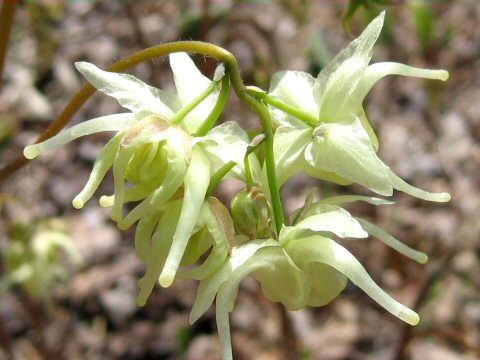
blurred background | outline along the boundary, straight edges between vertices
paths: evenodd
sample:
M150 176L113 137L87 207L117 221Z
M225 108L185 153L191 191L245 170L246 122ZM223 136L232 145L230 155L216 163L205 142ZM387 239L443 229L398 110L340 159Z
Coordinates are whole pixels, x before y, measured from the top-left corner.
M415 1L387 6L375 0L350 2L140 2L19 2L16 8L0 91L0 166L12 160L50 124L84 82L74 68L74 62L84 60L103 68L124 56L148 46L181 39L204 40L224 47L237 56L246 83L267 89L271 76L280 69L304 70L316 76L321 68L383 9L387 10L387 21L373 56L373 62L388 60L416 66L448 69L451 78L446 83L393 76L379 82L365 101L366 111L381 141L380 157L405 180L426 190L451 192L453 200L447 204L428 203L397 192L394 197L395 205L378 208L364 203L348 207L353 214L370 219L408 244L429 254L431 260L425 265L416 264L372 239L341 242L361 260L374 279L398 300L419 312L422 320L417 327L408 326L376 305L369 297L351 283L339 297L326 307L290 312L264 299L256 282L248 278L243 284L231 319L236 359L417 359L480 359L480 270L479 262L480 206L480 7L473 2L448 3ZM195 326L188 325L188 315L196 293L196 282L179 282L169 289L156 288L144 309L136 307L137 282L145 269L133 250L133 231L119 232L109 218L109 211L98 206L99 194L113 193L112 178L107 177L96 197L80 212L72 208L71 201L87 181L93 162L110 135L100 134L81 139L52 153L45 154L0 184L0 359L220 359L213 308ZM356 185L347 189L299 176L288 183L282 191L287 212L302 206L307 189L317 185L322 196L343 192L367 193ZM137 66L130 72L150 84L166 89L174 88L167 59L158 59ZM70 123L118 111L120 106L111 98L96 93ZM222 120L234 120L251 129L259 124L253 113L232 96ZM227 181L217 193L226 202L242 185ZM197 56L197 64L207 74L212 74L216 64L213 60ZM0 34L5 39L5 26Z

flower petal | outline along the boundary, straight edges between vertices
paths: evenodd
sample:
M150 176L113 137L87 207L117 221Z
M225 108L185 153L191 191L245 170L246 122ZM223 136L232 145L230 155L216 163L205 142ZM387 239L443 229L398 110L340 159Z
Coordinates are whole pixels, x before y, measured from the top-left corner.
M229 312L235 300L239 283L247 276L253 272L262 268L267 269L275 264L285 261L285 257L284 253L280 247L268 247L258 251L255 255L242 265L232 272L228 280L222 284L218 292L216 300L216 316L217 326L222 352L222 359L225 360L233 359L231 341L229 319ZM281 280L276 282L281 284Z
M379 198L366 196L354 195L340 195L338 196L334 196L325 198L319 201L318 204L322 204L339 205L346 203L352 203L357 201L361 201L366 202L373 205L389 205L394 204L394 202Z
M320 117L320 121L325 122L332 122L343 118L347 115L356 114L359 110L352 108L352 104L355 104L356 100L353 95L371 59L373 47L379 36L384 22L385 13L383 10L367 27L358 38L354 40L343 50L328 64L323 68L318 77L314 87L315 97L319 99Z
M190 270L178 271L178 278L193 278L199 280L205 278L218 269L226 258L228 254L230 242L228 238L233 238L234 233L232 220L227 209L219 201L214 198L210 198L207 203L203 207L196 225L201 228L205 226L212 240L210 253L202 264ZM210 248L210 243L208 248Z
M315 117L318 116L319 109L313 93L313 88L315 80L310 74L298 71L281 71L273 75L270 85L269 95L278 99L285 103L299 108ZM292 126L296 128L309 128L304 122L276 108L270 106L273 119L277 124L282 125Z
M326 205L320 204L309 209L302 220L293 226L284 226L281 230L279 237L279 241L283 243L291 239L309 234L323 232L331 232L342 238L349 237L361 238L368 237L368 235L358 222L346 210L334 205Z
M120 143L125 133L121 132L110 140L103 149L100 155L96 159L88 181L80 193L72 201L73 206L77 209L83 208L84 204L89 200L97 189L103 179L108 171L112 166Z
M319 236L312 236L304 238L291 240L284 245L287 252L301 269L310 263L317 262L327 264L342 273L369 295L373 299L388 311L402 320L412 325L418 324L419 320L418 314L393 299L378 286L371 278L365 269L349 251L334 241L330 239Z
M176 228L181 209L181 200L170 204L168 211L164 212L160 220L156 231L151 239L151 245L148 252L146 260L147 266L146 272L143 278L139 280L140 291L136 301L138 306L144 306L148 298L151 293L164 265L167 254L172 242L172 238Z
M244 158L249 144L248 136L242 128L236 122L228 121L212 129L206 136L194 138L192 144L201 144L201 145L212 164L213 172L217 171L224 165L232 161L240 165L233 170L237 172L236 176L240 176L243 171Z
M164 267L160 276L160 284L164 287L168 287L173 283L178 267L180 263L189 239L191 235L205 197L206 191L209 185L211 172L208 160L201 149L194 147L191 161L185 177L185 186L184 199L179 221L176 229L171 248Z
M387 173L388 168L377 156L371 144L368 136L357 117L354 122L350 124L337 123L323 124L318 127L314 130L315 139L307 148L305 154L307 162L311 165L320 169L336 173L338 175L360 184L379 194L388 196L392 195L393 191L390 178Z
M163 118L168 119L172 117L174 112L178 111L180 104L176 95L150 86L135 77L131 75L104 71L92 64L85 62L77 62L75 65L77 69L94 87L117 100L121 106L128 109L134 113L140 118L152 114L157 114Z
M400 253L422 264L426 263L428 260L428 256L424 253L413 249L409 247L397 239L381 228L363 219L356 217L356 218L363 228L371 235L376 237L388 246L394 249Z
M147 216L154 215L158 209L170 199L174 195L184 182L187 171L187 162L183 153L176 148L171 146L166 146L162 149L166 154L168 166L167 168L165 178L161 185L124 217L117 220L118 226L121 230L126 230L142 217ZM127 191L123 196L122 201L126 201Z
M277 181L279 186L281 186L292 176L302 171L304 163L304 158L303 153L306 146L311 139L312 135L312 128L295 128L288 126L281 126L276 129L274 136L274 142L273 146L274 150L277 173Z
M197 321L207 310L213 303L215 296L223 282L227 281L231 273L247 261L260 249L267 246L278 246L278 242L270 239L271 240L258 240L250 241L242 245L233 248L229 257L226 259L221 268L207 278L201 281L197 291L197 295L190 314L189 320L191 325L192 324Z
M382 78L388 75L397 75L430 79L446 81L449 76L448 72L444 70L440 70L424 69L393 62L380 62L368 66L358 87L355 92L355 96L361 103L374 84Z
M448 202L451 200L451 196L448 192L434 193L425 191L415 187L407 183L393 172L390 168L387 167L387 174L389 175L392 184L395 189L406 193L412 196L429 201L438 202Z
M305 272L309 280L311 287L310 297L307 304L309 306L313 306L317 307L326 305L338 296L346 287L348 280L343 274L330 266L319 262L315 262L309 264L305 270Z
M173 70L175 84L182 107L186 105L195 99L206 90L212 81L206 77L201 73L187 53L182 52L169 55L171 69ZM190 134L195 133L211 112L217 101L219 91L216 90L204 100L187 115L181 123L187 129Z
M125 113L123 114L114 114L96 118L83 122L63 131L56 135L42 142L25 147L24 152L24 156L28 159L32 159L44 152L58 148L69 142L74 140L80 137L103 131L113 131L118 132L127 130L133 126L136 122L134 115L129 113Z

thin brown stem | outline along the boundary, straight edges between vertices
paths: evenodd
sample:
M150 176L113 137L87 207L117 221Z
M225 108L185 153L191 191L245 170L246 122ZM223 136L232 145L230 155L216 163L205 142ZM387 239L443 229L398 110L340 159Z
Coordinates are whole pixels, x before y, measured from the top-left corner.
M6 324L1 313L0 315L0 346L4 349L6 357L9 360L13 360L14 358L13 340L8 330L4 324Z
M19 1L3 1L0 11L0 90L2 86L3 71L7 54L10 36L11 30L13 23L17 6Z

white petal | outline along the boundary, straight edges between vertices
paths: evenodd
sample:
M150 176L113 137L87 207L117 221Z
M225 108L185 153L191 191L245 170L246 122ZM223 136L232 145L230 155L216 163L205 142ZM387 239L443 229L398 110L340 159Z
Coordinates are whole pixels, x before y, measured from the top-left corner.
M231 273L242 265L254 255L258 250L268 246L278 246L278 242L274 240L255 240L233 248L230 255L225 261L221 268L209 277L201 281L197 291L197 295L189 317L191 325L192 324L197 321L208 309L212 304L218 290L223 283L228 280Z
M201 73L187 53L179 52L181 53L174 53L169 55L171 69L173 70L175 84L182 106L186 105L195 99L206 90L212 81L206 77ZM216 103L219 93L217 89L210 95L189 113L182 122L190 134L196 132L202 123L209 115Z
M409 247L397 239L381 228L363 219L357 217L357 219L365 230L370 234L376 237L388 246L394 249L400 253L422 264L426 263L428 260L428 256L424 253L413 249Z
M371 278L365 269L349 251L334 241L330 239L317 236L311 236L304 238L291 240L284 245L288 253L299 267L303 268L311 263L318 262L326 264L334 268L346 276L370 296L374 300L391 313L406 322L412 325L418 324L419 320L418 314L393 299L378 286Z
M215 271L221 266L228 254L230 243L233 239L234 233L234 227L233 222L227 209L220 202L214 198L209 198L202 208L199 218L195 227L200 229L206 227L208 232L210 241L208 242L207 249L211 248L210 253L203 263L192 269L178 272L178 278L193 278L199 280L205 278ZM198 257L204 254L199 253Z
M331 232L342 238L349 237L361 238L368 237L368 235L358 222L346 210L334 205L325 205L319 204L309 209L305 215L305 218L293 226L283 227L279 236L279 241L283 243L293 238L297 238L303 235L322 232Z
M448 78L448 72L444 70L438 70L424 69L393 62L383 62L377 63L368 66L356 91L355 95L361 103L369 91L378 80L388 75L397 75L430 79L446 81Z
M194 148L191 161L185 177L185 189L182 209L169 254L159 279L160 283L163 287L169 287L173 282L189 239L191 235L201 209L210 180L211 171L210 170L210 164L200 148Z
M358 118L353 123L349 124L336 123L328 124L322 124L314 130L315 139L307 148L305 153L307 161L313 166L331 172L360 184L381 195L391 196L393 191L390 178L387 173L388 167L379 159L374 150L367 134L363 128Z
M235 300L239 283L247 276L253 272L262 268L266 268L284 259L283 253L279 251L279 247L268 248L268 247L259 251L249 260L232 272L228 280L222 284L218 292L216 303L216 316L217 326L222 352L222 359L225 360L233 359L231 341L229 319L229 312Z
M277 174L277 181L279 186L281 186L292 176L302 171L304 163L304 149L312 137L312 128L302 128L298 129L288 126L282 126L277 128L274 135L274 144L273 144Z
M373 205L387 205L394 204L394 202L379 198L371 197L367 196L353 195L338 195L340 196L335 196L324 198L317 203L321 204L340 205L346 203L350 203L358 201L363 201L369 203Z
M370 62L374 45L378 38L383 25L385 13L383 10L367 27L358 38L354 40L343 50L328 64L323 68L318 77L314 89L316 98L319 99L320 111L320 121L325 122L331 122L342 118L352 112L356 114L358 110L352 109L351 104L357 100L351 97L361 80L364 72Z
M133 76L128 74L117 73L104 71L92 64L85 62L77 62L75 64L78 70L94 87L117 100L120 105L128 109L141 117L151 114L156 114L166 119L171 118L180 105L176 95L150 86Z
M248 136L242 128L236 122L228 121L212 129L206 136L195 138L193 144L201 144L205 152L213 164L213 171L215 172L221 168L224 165L232 161L240 165L240 169L243 169L244 158L249 142Z
M299 108L305 112L309 113L314 117L318 117L319 108L314 97L313 90L315 79L308 73L297 71L282 71L277 73L272 77L270 85L269 95L278 99L285 103ZM270 107L272 112L272 117L277 124L304 128L308 127L304 122L274 107Z
M438 202L447 202L451 200L450 194L445 192L437 193L428 192L415 187L407 183L393 172L390 168L387 168L387 172L391 180L392 185L395 189L406 193L412 196L429 201Z
M97 189L103 179L108 171L112 166L120 143L125 133L119 133L109 141L95 161L93 168L90 175L89 179L81 192L76 196L72 202L73 206L77 209L83 208L84 204L89 200Z
M132 127L136 122L135 115L128 113L116 114L95 118L81 123L70 128L64 130L51 138L39 143L28 146L24 149L24 154L26 158L31 159L35 158L40 154L47 151L59 148L65 144L74 140L80 137L103 131L115 131L117 132L126 130Z
M175 231L181 207L181 201L169 203L168 211L164 212L158 224L158 226L155 232L147 244L142 244L148 246L148 254L145 250L144 256L146 256L146 272L143 278L139 280L139 284L140 290L136 301L138 306L144 306L148 298L152 291L154 286L158 279L165 262L165 260L172 242L172 237Z

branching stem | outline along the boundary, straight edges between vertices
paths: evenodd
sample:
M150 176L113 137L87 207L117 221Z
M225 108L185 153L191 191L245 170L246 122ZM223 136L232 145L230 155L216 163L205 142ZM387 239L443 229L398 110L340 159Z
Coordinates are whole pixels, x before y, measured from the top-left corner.
M273 132L270 114L266 106L247 93L246 88L243 82L238 64L235 56L226 50L216 45L199 41L178 41L150 47L120 60L107 68L108 71L121 72L145 61L176 52L193 52L213 57L219 61L225 63L225 67L237 96L257 113L261 120L266 136L266 159L265 157L268 181L277 231L279 231L284 223L284 215L276 175L275 162L273 150ZM68 122L95 91L91 85L85 85L73 98L56 119L36 141L39 142L47 139L58 133ZM29 161L25 158L21 157L0 170L0 182L6 177L23 166Z

